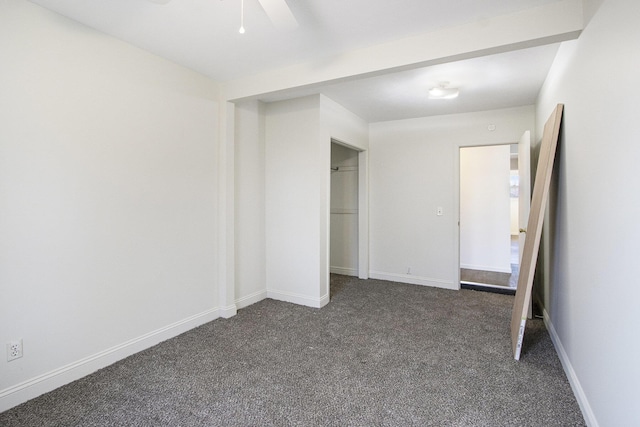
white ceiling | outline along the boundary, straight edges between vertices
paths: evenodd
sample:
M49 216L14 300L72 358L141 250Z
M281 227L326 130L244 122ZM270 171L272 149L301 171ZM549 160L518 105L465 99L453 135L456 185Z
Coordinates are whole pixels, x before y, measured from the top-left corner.
M506 108L534 104L540 88L546 76L560 44L552 44L537 47L442 64L343 83L326 85L321 89L322 93L369 122L374 122ZM426 91L444 81L448 81L450 86L460 88L460 94L457 99L441 100L428 99ZM302 90L294 89L273 95L264 95L261 99L268 102L292 98L318 92L318 88Z
M31 0L35 3L222 82L260 73L267 70L338 55L352 50L526 9L559 1L550 0L286 0L299 25L297 29L286 31L275 28L257 0L244 0L244 18L245 34L239 34L241 0L172 0L163 5L149 0ZM557 50L557 44L450 63L316 88L367 120L376 121L500 108L532 104ZM449 102L428 100L425 91L444 79L461 88L461 95ZM304 92L291 91L262 99L267 101L297 96Z

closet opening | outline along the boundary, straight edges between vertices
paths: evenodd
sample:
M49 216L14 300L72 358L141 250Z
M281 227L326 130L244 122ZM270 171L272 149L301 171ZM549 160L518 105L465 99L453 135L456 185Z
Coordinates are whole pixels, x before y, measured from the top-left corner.
M341 285L345 280L345 276L359 276L360 206L359 187L359 162L360 152L332 139L331 144L330 223L330 298L340 291Z

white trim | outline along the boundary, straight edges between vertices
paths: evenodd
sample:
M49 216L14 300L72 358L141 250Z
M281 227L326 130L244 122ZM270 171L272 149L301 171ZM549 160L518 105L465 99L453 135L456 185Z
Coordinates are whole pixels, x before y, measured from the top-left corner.
M267 298L267 290L261 290L248 295L238 299L234 302L238 310L249 306L263 300Z
M516 291L516 287L512 287L503 285L496 285L484 283L469 281L461 280L460 282L461 284L478 286L483 287L497 289Z
M214 320L220 317L220 308L213 308L130 340L124 342L110 348L17 384L0 391L0 413L29 400L86 376L96 371L134 354L151 347L161 342L179 335L196 327Z
M358 270L353 268L339 267L335 266L331 266L330 268L330 272L334 274L338 274L343 275L358 277Z
M232 317L236 315L237 313L237 307L235 303L228 306L223 307L219 308L219 317L225 318L227 319Z
M459 285L452 282L439 279L428 278L419 276L404 274L390 273L374 271L370 271L369 276L374 279L398 282L411 284L424 286L428 286L453 290L459 290Z
M359 151L358 158L358 213L358 277L361 279L369 279L369 179L368 150Z
M478 265L464 264L460 263L460 268L475 270L493 272L502 273L506 273L511 274L512 272L511 267L507 268L509 269L496 267Z
M583 389L567 354L549 316L548 312L544 308L543 313L544 322L559 357L572 389L586 422L587 426L592 427L598 427L599 424L585 394Z
M320 308L325 306L326 305L330 302L330 295L328 291L327 293L320 298Z
M218 229L217 238L218 253L217 260L219 302L222 306L220 316L228 318L236 314L237 310L234 303L235 297L235 147L235 104L228 102L222 102L219 107L219 141L217 145L218 165L218 202L217 225Z
M328 294L320 298L315 298L300 294L285 291L273 290L267 290L267 297L272 299L296 304L316 308L321 308L329 302L329 296Z

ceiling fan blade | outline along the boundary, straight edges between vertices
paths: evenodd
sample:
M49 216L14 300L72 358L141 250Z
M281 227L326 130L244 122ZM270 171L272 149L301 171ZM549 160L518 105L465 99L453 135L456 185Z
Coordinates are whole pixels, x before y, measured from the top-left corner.
M258 0L273 24L276 28L284 30L291 30L297 28L298 24L293 14L287 4L285 0Z

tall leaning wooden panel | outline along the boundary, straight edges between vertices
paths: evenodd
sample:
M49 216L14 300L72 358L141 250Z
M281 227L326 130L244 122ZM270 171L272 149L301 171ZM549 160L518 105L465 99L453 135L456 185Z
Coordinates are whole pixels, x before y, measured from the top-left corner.
M512 346L515 360L519 360L521 351L527 317L527 313L530 303L535 270L542 232L543 219L546 207L558 140L563 108L563 104L558 104L554 111L545 124L536 173L527 228L514 305L512 313L511 329Z

